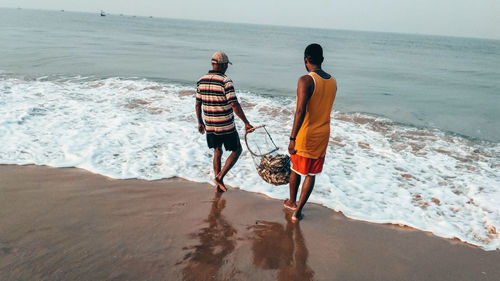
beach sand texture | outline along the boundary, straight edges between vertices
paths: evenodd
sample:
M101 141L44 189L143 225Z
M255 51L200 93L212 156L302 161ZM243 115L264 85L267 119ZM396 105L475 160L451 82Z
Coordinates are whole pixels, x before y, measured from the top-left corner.
M347 219L341 214L315 204L308 204L304 210L305 219L297 224L290 223L288 214L282 210L282 202L257 194L234 189L224 194L216 193L211 185L189 182L178 178L156 181L130 180L114 180L79 169L32 166L0 165L0 280L267 280L500 280L500 251L485 251L460 242L439 238L423 232L391 225L381 225Z

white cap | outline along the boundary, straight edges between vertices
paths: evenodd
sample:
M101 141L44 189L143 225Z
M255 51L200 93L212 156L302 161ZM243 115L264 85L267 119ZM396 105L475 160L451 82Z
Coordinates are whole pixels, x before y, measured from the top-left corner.
M232 64L229 60L227 55L223 52L219 51L213 54L211 61L212 63L221 64L227 63Z

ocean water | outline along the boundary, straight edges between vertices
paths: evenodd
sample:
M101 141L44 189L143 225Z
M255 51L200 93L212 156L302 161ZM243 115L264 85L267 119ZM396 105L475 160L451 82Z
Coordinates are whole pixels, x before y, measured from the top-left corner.
M233 63L227 74L234 80L240 102L253 125L266 124L278 146L285 150L293 119L296 79L305 73L302 58L303 49L309 42L318 42L325 47L325 69L338 79L339 88L332 118L332 131L323 174L319 176L310 201L344 213L347 217L374 222L408 225L447 238L456 238L489 250L500 249L500 112L500 41L476 39L216 23L113 15L101 17L97 14L8 9L0 9L0 38L2 42L0 68L0 164L34 164L61 167L78 167L114 178L138 178L150 180L177 176L200 182L211 182L211 152L206 148L205 137L197 133L194 105L195 81L209 69L210 54L219 49L226 51ZM276 198L287 198L287 186L275 187L262 181L257 174L250 154L246 150L227 178L228 184ZM237 125L242 132L242 123L238 120Z

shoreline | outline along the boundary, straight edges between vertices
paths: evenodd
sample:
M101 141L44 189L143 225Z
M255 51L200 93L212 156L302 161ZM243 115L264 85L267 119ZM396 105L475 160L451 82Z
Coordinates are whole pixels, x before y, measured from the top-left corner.
M284 212L281 201L264 195L233 188L222 194L214 192L215 188L208 184L196 183L179 178L150 181L133 179L117 180L76 168L55 168L43 166L0 165L0 280L283 280L500 280L500 250L487 251L455 239L445 239L410 227L391 224L379 224L349 219L340 213L314 203L307 204L304 210L305 219L296 224L291 223L288 213Z

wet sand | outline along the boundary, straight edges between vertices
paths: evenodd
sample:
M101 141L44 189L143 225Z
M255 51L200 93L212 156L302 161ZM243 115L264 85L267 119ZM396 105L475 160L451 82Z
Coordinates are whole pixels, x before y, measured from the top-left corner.
M139 180L115 180L74 168L55 168L36 166L0 165L0 280L233 280L500 280L500 251L487 251L456 241L439 238L424 232L396 226L375 224L347 219L341 214L315 204L308 204L304 210L305 219L297 224L290 223L288 214L282 210L282 201L235 189L220 195L211 185L188 182L182 179L171 179L151 182Z

